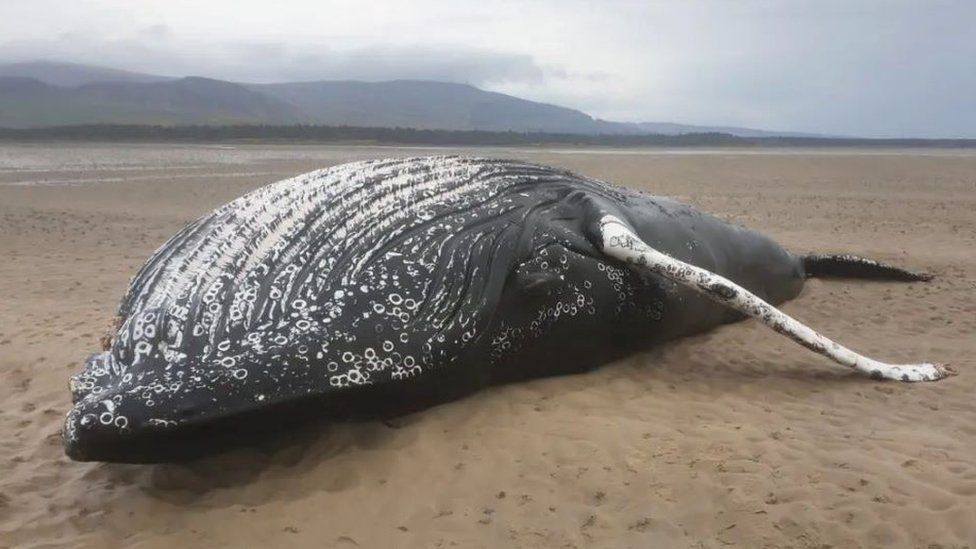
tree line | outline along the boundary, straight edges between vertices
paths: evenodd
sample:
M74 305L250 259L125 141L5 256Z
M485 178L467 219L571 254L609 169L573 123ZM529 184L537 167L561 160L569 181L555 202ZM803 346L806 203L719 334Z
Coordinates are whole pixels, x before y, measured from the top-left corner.
M530 146L551 145L627 147L653 146L676 147L694 146L795 147L860 146L873 147L976 147L976 139L932 139L910 138L885 139L816 137L743 137L715 132L674 135L647 134L643 135L602 134L592 135L563 133L462 130L306 125L192 125L180 126L94 124L21 129L0 128L0 140L48 141L58 140L79 141L175 141L198 142L233 141L294 141L404 145Z

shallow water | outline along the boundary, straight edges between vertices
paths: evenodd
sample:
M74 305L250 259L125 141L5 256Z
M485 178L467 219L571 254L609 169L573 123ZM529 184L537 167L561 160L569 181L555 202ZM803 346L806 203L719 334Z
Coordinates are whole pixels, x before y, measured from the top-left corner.
M241 144L107 143L0 143L0 184L11 185L45 184L64 185L131 180L135 177L127 172L168 172L160 175L139 175L139 179L165 179L175 176L169 172L175 168L187 173L174 177L191 177L203 170L218 170L226 176L274 175L254 168L270 164L293 163L313 163L324 165L374 158L452 154L517 158L539 162L562 157L591 157L716 156L726 158L765 156L873 156L976 157L976 149L921 149L911 150L854 148L832 149L766 148L570 148L548 147L532 148L484 147L380 146L279 144L265 145ZM84 171L84 177L62 178L50 175L65 171Z

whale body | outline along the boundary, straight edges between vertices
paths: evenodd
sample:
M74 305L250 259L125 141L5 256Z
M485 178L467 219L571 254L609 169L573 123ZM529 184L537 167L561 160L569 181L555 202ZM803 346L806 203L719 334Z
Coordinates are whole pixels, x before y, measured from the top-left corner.
M797 296L807 275L804 261L761 234L726 222L681 203L547 167L515 161L459 157L428 157L366 161L323 169L259 188L191 223L160 247L135 276L118 310L118 325L105 351L92 355L71 382L74 406L67 416L63 435L66 451L73 459L138 462L162 461L203 454L219 439L233 439L268 430L275 431L311 418L378 417L423 408L497 383L584 371L630 352L745 316L663 275L635 269L604 252L599 221L609 215L624 221L643 241L671 257L724 277L772 305Z

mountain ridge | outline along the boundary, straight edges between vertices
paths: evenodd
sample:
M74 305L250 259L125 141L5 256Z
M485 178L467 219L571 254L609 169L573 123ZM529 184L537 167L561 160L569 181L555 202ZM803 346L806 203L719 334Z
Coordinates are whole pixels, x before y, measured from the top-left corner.
M679 135L691 133L724 133L746 137L780 136L811 137L818 135L734 127L689 125L666 122L618 122L599 119L576 109L529 100L460 83L405 79L374 82L351 80L324 80L259 84L233 82L199 76L171 77L79 64L39 61L0 65L0 128L33 128L82 124L192 124L215 125L240 124L311 124L370 127L406 127L420 129L537 132L591 135Z

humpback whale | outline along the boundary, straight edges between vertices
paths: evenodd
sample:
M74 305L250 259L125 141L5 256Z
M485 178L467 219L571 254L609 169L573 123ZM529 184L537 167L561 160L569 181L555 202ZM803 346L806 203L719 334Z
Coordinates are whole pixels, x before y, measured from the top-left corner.
M857 354L783 313L774 306L798 295L808 276L837 276L920 281L928 276L850 255L795 255L760 233L728 223L679 202L543 166L508 160L442 156L364 161L327 168L259 188L190 223L161 246L135 275L119 306L116 325L102 352L91 355L69 382L74 403L66 418L62 436L67 455L76 460L155 462L198 456L227 441L233 444L313 418L379 417L410 411L463 396L491 384L585 371L617 357L750 316L807 348L852 369L880 379L929 382L952 373L944 364L888 364Z

